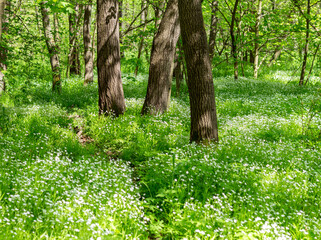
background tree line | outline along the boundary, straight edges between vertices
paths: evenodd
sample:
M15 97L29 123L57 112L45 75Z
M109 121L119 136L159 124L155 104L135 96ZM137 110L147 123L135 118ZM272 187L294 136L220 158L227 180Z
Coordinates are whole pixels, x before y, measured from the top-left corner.
M126 110L121 80L121 70L139 73L149 73L147 93L141 114L154 114L166 111L169 105L173 75L175 75L177 94L179 94L181 82L185 79L189 88L192 119L191 140L218 139L212 74L222 69L233 74L236 81L241 76L252 76L257 79L262 68L276 68L280 65L289 64L300 86L308 83L314 67L319 67L318 59L320 27L320 17L321 1L278 0L218 1L179 1L175 0L163 1L159 0L123 1L110 0L94 2L90 0L77 1L1 0L0 5L0 27L1 31L0 62L1 67L0 84L0 91L13 88L21 75L28 75L30 80L27 84L32 84L40 79L51 80L53 91L61 92L61 83L71 75L78 75L84 77L84 85L92 83L95 70L94 66L98 66L99 104L101 114L121 114ZM193 33L202 37L192 39ZM198 11L191 9L186 5L194 6Z

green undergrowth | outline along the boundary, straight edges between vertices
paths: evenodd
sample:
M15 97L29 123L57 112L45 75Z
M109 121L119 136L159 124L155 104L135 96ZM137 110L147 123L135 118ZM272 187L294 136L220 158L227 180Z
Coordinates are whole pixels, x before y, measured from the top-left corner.
M62 94L51 94L49 83L43 82L36 83L26 82L11 88L0 100L0 239L321 239L320 203L321 187L321 141L320 117L321 105L318 79L306 87L299 87L288 78L286 71L267 72L260 81L242 77L236 82L230 77L216 77L214 82L216 88L220 143L204 147L189 143L190 115L187 88L183 84L179 98L175 96L176 89L174 84L170 110L164 114L155 116L141 116L141 110L146 91L147 76L123 74L123 79L127 110L120 118L98 116L98 92L97 83L84 88L81 79L73 78L64 81Z

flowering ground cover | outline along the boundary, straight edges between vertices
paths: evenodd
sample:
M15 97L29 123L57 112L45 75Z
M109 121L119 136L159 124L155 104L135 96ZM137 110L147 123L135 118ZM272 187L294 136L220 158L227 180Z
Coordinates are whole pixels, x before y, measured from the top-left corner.
M97 85L83 87L80 79L70 79L64 83L62 95L50 93L50 85L46 83L30 84L9 92L0 98L0 239L321 239L321 144L319 79L315 79L314 85L300 87L288 82L286 72L275 72L259 80L242 78L237 82L228 77L215 79L219 125L220 143L206 146L199 146L189 143L189 106L186 86L182 87L182 94L178 97L173 96L170 109L167 113L153 117L140 115L148 77L144 75L135 78L130 75L123 75L127 112L119 118L98 116L97 97Z

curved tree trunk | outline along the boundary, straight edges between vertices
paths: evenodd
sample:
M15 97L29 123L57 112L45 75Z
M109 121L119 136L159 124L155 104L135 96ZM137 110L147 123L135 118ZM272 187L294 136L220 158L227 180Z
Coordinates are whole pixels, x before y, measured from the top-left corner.
M141 114L151 113L150 114L162 113L168 109L171 91L172 79L176 46L180 33L178 9L178 0L170 0L168 3L157 33L154 38L151 55L149 74L147 93Z
M85 72L85 76L84 85L86 85L93 82L93 75L94 77L93 70L93 53L91 49L92 44L90 31L91 29L91 24L92 4L92 0L89 0L89 1L85 7L84 18L83 32L84 52Z
M202 0L179 0L179 9L181 32L186 63L187 64L188 80L187 82L190 96L191 122L191 127L190 140L199 143L206 143L210 141L218 141L218 134L216 108L214 88L211 65L207 40L202 13Z
M117 117L125 112L125 102L121 78L120 59L119 25L119 9L118 0L97 0L97 39L98 57L97 61L98 73L99 95L99 113L104 115L115 114Z
M50 25L49 11L48 10L45 6L45 5L47 1L42 1L40 4L42 16L43 25L43 29L47 47L50 57L51 66L53 75L52 90L55 91L60 92L61 90L61 85L60 66L58 52L58 47L55 42L54 39Z

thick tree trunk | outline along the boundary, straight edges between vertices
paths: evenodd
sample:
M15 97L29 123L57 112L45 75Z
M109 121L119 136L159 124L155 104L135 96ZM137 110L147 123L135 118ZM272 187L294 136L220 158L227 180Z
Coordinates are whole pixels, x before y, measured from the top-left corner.
M218 9L218 2L217 0L213 0L211 6L211 23L210 27L209 44L209 48L210 60L212 61L214 56L214 52L216 47L216 39L217 31L218 19L217 15Z
M202 13L202 0L179 0L179 11L183 45L187 67L188 77L188 86L190 97L191 121L191 129L190 140L200 143L206 143L210 141L218 141L218 134L216 108L214 88L211 65L207 40Z
M310 0L308 0L307 5L307 10L306 27L306 40L304 50L304 54L302 66L300 78L299 84L301 87L304 83L305 75L305 73L307 62L309 46L310 24L310 12L311 8L310 4Z
M50 25L49 10L45 7L46 1L42 1L40 4L42 16L43 26L44 35L46 42L47 48L49 53L52 72L53 76L52 89L54 91L60 92L61 90L61 85L60 66L58 52L58 47L55 42L52 33Z
M97 43L98 55L97 63L98 71L99 97L99 113L104 115L115 114L117 117L125 112L125 102L121 77L120 58L119 26L119 9L118 0L97 0L97 37L98 45Z
M70 49L69 62L69 69L70 75L80 75L81 73L79 47L79 30L80 12L80 7L78 3L75 3L74 9L75 13L69 14L69 45Z
M92 4L92 0L90 0L85 7L84 16L83 34L84 50L85 73L84 81L84 85L86 85L93 82L93 75L94 77L93 70L93 53L91 49L92 44L90 31L91 29L91 24Z
M261 21L262 7L262 0L258 0L257 14L256 18L255 31L255 41L254 58L254 77L256 80L258 76L259 64L259 29Z
M232 14L232 19L230 27L231 42L232 48L232 54L234 61L234 79L237 80L238 80L238 62L237 45L235 37L234 27L236 19L236 13L239 1L240 0L236 0L235 3L234 8Z
M144 33L146 30L146 20L148 12L148 8L146 4L148 4L144 1L146 0L142 0L141 7L142 11L143 11L141 15L141 24L145 24L143 26L141 38L138 49L138 53L136 65L135 72L135 76L137 76L140 64L140 61L144 44L144 38L145 40Z
M172 79L176 46L180 33L178 9L178 0L170 0L168 3L157 33L154 38L152 47L150 64L148 84L147 92L142 111L142 114L150 113L151 114L161 113L167 110L168 108L171 92Z

